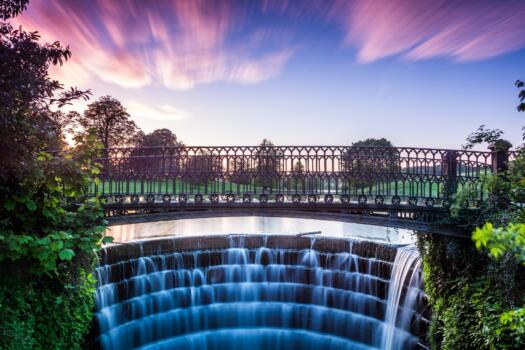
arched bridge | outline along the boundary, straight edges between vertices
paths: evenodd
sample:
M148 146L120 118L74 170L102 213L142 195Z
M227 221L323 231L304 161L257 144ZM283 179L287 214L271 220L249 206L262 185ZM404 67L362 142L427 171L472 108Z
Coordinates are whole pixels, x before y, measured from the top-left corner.
M470 188L471 196L463 205L475 209L488 195L482 188L482 177L503 170L516 154L505 151L482 151L397 147L299 146L262 146L123 148L104 149L98 161L101 166L100 183L91 189L91 194L104 197L106 215L111 217L138 214L202 215L206 216L264 212L287 213L292 216L326 215L359 216L365 222L373 220L394 225L398 222L412 222L415 228L420 224L428 225L441 219L453 194L460 188Z

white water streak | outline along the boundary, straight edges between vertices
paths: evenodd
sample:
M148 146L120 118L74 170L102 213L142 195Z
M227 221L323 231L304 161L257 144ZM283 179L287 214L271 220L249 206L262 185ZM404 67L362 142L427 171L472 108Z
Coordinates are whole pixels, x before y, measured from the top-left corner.
M410 332L411 313L403 312L403 310L412 310L417 300L418 294L411 291L414 284L420 282L413 279L421 278L420 273L420 261L418 253L415 249L409 249L401 248L397 250L396 256L391 274L385 318L383 340L381 349L386 350L400 350L401 346L396 338L396 330L400 328ZM406 287L408 289L402 301L403 292Z

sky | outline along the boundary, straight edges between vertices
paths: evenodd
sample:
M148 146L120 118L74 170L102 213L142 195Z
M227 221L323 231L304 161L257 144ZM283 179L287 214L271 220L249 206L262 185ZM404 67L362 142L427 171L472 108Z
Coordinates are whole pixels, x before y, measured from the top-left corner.
M279 145L345 145L370 137L385 137L398 146L459 148L467 135L482 124L503 130L506 138L516 145L521 143L521 125L525 125L525 114L517 112L518 99L515 81L525 77L525 1L489 0L444 1L440 0L317 0L207 1L171 0L31 0L26 12L14 19L12 24L39 31L43 39L69 45L73 56L64 66L53 69L52 75L66 85L92 90L91 102L103 95L112 95L121 101L137 124L147 133L159 128L169 128L188 145L254 145L266 138ZM86 104L78 103L70 108L81 112Z

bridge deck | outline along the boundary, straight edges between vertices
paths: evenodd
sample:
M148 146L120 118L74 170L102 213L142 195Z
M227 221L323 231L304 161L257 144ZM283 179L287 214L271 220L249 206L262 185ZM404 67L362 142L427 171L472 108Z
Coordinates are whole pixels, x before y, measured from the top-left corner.
M289 217L347 222L401 228L463 238L470 237L470 232L466 232L458 228L437 224L446 212L446 208L438 207L419 208L414 206L404 205L395 206L370 204L365 207L357 203L346 205L329 204L321 203L313 204L303 203L299 204L293 203L252 203L248 204L238 203L224 203L214 204L208 203L198 204L190 203L183 205L161 203L142 203L138 205L124 204L112 204L106 205L110 225L181 219L218 217L247 216Z

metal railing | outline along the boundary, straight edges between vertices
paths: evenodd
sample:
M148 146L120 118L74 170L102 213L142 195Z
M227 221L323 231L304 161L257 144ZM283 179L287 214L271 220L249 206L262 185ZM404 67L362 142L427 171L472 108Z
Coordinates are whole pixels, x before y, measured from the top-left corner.
M100 183L91 189L91 194L105 196L109 202L138 204L159 202L177 204L210 202L215 203L225 202L230 203L274 202L342 204L350 203L386 205L419 205L428 207L443 204L460 188L469 187L474 194L471 205L482 200L487 196L481 185L483 177L501 170L515 155L511 152L492 152L402 147L297 146L193 146L187 147L133 148L102 149L102 155L97 161L101 166Z

